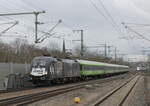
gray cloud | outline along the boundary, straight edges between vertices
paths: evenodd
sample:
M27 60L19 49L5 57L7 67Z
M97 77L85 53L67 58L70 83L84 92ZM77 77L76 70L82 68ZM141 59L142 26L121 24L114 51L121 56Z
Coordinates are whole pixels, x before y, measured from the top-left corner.
M127 40L119 39L119 37L123 36L127 36L118 34L112 25L101 15L100 15L90 3L89 0L33 0L35 1L27 0L0 0L1 1L0 8L0 13L17 12L33 11L38 10L46 10L46 13L39 16L39 20L45 22L49 21L53 21L57 22L61 18L65 24L70 27L71 28L69 28L64 25L61 25L54 31L59 34L65 33L63 34L71 34L73 35L69 37L65 37L65 38L70 40L75 38L79 40L80 36L76 33L76 37L74 37L75 35L70 31L73 29L84 29L84 34L85 44L88 45L97 45L103 43L113 44L113 45L117 46L120 51L123 51L130 54L140 54L140 50L142 46L147 46L148 42L142 40L132 39L128 41ZM121 24L122 22L143 23L150 23L150 16L149 12L150 8L148 4L149 4L149 1L132 0L102 0L109 12L116 22L117 24L120 28L123 34L124 34L125 30ZM27 26L35 28L34 27L34 16L12 16L14 17L9 17L14 20L18 20L23 24L22 27L18 26L11 30L14 31L19 31L19 32L23 31L28 34L30 39L33 38L34 33L32 29L25 27ZM51 28L55 23L48 23L44 25L39 27L40 29L45 31ZM106 14L102 7L98 1L99 0L92 0L101 11L106 15ZM1 21L2 19L6 21L11 20L9 19L0 17ZM48 41L52 41L49 39L44 42L41 45L45 44L46 45ZM70 46L67 47L70 48L74 45L73 44ZM62 41L56 39L56 41ZM132 48L137 48L138 50L134 49ZM70 42L67 43L70 45ZM34 39L30 40L33 41ZM148 37L148 35L145 36ZM131 42L130 44L128 43Z

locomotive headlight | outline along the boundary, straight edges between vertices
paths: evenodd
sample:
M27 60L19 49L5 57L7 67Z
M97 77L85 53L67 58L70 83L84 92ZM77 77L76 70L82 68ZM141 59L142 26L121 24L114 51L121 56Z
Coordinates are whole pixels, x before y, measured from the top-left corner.
M45 75L47 75L47 71L45 71Z
M47 75L47 70L44 68L42 68L43 74L46 75Z
M43 72L46 76L47 74L47 70L44 69Z

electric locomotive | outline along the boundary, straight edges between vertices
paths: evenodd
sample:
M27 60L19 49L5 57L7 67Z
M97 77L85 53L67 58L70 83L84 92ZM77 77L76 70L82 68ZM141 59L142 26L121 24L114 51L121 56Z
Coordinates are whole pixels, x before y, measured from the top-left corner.
M74 60L64 59L59 59L51 57L35 57L32 61L30 71L31 69L30 74L31 78L33 83L35 84L44 83L48 83L65 81L70 80L77 78L81 77L80 76L80 66L78 62Z

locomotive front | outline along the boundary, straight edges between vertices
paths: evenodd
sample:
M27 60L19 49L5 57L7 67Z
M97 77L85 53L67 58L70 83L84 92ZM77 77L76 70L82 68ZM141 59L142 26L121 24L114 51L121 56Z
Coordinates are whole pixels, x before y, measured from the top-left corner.
M42 57L37 57L32 60L30 71L31 70L30 74L31 78L34 83L39 83L40 81L44 81L48 80L48 67L50 60L50 58Z

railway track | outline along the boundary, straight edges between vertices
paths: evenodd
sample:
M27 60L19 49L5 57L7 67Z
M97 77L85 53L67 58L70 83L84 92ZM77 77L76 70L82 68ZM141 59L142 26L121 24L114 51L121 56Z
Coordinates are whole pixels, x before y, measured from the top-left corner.
M33 93L20 96L13 97L9 98L3 99L0 100L0 106L7 106L11 104L11 105L15 105L20 106L25 105L41 100L51 97L58 95L63 94L70 91L80 89L85 87L84 85L90 84L94 82L95 83L103 83L107 81L111 81L116 79L121 78L124 76L122 75L119 76L111 78L107 78L93 81L84 82L74 85L71 86L58 89L45 91L37 93Z
M107 105L116 106L123 106L123 105L126 101L129 95L132 91L135 86L140 79L141 76L137 75L136 76L130 79L126 82L122 84L118 87L115 88L102 97L90 106L109 106Z

